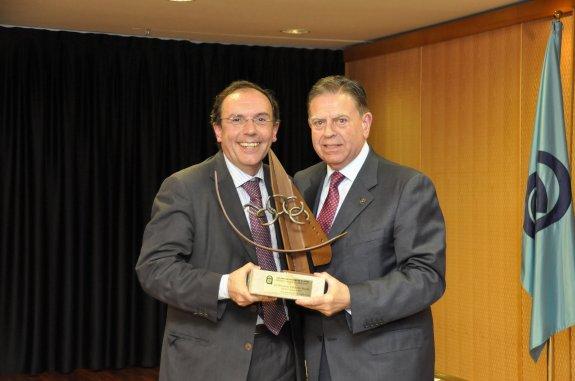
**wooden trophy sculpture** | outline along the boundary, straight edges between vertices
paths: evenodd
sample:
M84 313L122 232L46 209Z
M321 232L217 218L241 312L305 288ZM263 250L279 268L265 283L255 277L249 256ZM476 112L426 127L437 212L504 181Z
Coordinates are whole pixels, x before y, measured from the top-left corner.
M286 257L289 271L281 272L276 272L261 270L252 271L248 279L250 292L258 294L283 298L296 299L303 296L314 296L324 293L325 279L311 275L314 266L324 265L330 262L332 256L330 244L347 233L343 232L329 240L298 190L292 182L276 155L270 149L268 154L271 182L273 194L266 201L262 200L262 209L250 204L244 206L250 213L262 218L268 212L273 217L269 222L262 221L263 226L278 223L284 247L275 249L258 244L241 233L230 219L223 205L218 188L217 173L214 173L216 192L219 203L225 217L232 228L242 239L253 245L266 250L286 253Z

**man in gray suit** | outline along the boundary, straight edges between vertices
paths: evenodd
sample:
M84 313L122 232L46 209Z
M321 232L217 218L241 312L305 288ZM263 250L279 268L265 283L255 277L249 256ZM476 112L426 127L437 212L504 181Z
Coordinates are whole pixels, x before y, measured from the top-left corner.
M323 161L296 174L295 182L309 205L314 205L320 223L330 238L344 231L349 233L332 245L333 260L316 275L326 279L328 286L327 294L319 297L298 299L296 303L309 309L304 318L305 355L310 380L434 380L434 349L433 326L430 305L441 297L445 288L445 234L444 221L432 183L426 176L414 170L388 161L371 150L366 142L373 117L368 110L365 91L359 83L341 76L320 79L310 91L308 98L309 121L314 149Z
M276 138L279 125L279 111L277 103L271 93L250 82L238 81L231 84L215 98L210 121L222 150L202 163L179 171L164 181L154 201L151 219L145 230L141 252L136 268L141 285L146 292L168 305L160 368L160 380L302 380L305 376L297 316L285 301L251 295L247 290L246 276L257 264L263 268L281 270L285 260L278 253L257 249L238 238L225 219L217 199L215 185L215 171L223 204L233 222L243 234L256 240L267 239L267 247L277 247L279 240L273 226L265 227L242 206L249 203L258 204L270 194L268 169L261 162Z

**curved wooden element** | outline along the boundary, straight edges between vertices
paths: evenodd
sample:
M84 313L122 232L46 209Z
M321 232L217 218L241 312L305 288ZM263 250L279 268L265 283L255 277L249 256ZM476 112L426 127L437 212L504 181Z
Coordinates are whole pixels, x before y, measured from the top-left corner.
M270 148L268 155L271 181L273 193L283 195L288 197L295 196L298 203L302 202L303 207L309 217L303 225L297 224L292 222L287 214L282 214L278 219L283 241L284 248L300 251L299 252L288 256L287 260L289 269L296 272L312 273L308 262L307 251L310 251L311 260L314 266L324 265L330 262L332 257L331 248L328 243L334 240L329 240L301 195L299 191L293 184L279 160Z

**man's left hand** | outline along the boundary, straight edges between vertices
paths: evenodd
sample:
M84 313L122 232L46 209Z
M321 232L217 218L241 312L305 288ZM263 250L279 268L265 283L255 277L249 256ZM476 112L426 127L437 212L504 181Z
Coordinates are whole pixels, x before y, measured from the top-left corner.
M315 273L314 275L325 279L328 286L328 290L324 295L312 297L306 297L295 300L295 303L301 306L318 311L327 316L331 316L345 309L350 307L351 303L349 287L332 276L325 272L321 273Z

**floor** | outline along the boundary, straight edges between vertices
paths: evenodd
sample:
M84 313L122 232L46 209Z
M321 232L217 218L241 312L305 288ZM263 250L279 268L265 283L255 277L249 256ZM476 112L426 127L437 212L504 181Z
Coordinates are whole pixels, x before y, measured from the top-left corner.
M0 381L156 381L158 377L158 368L128 368L119 370L109 370L95 371L83 369L79 369L69 374L45 373L34 375L0 375Z

